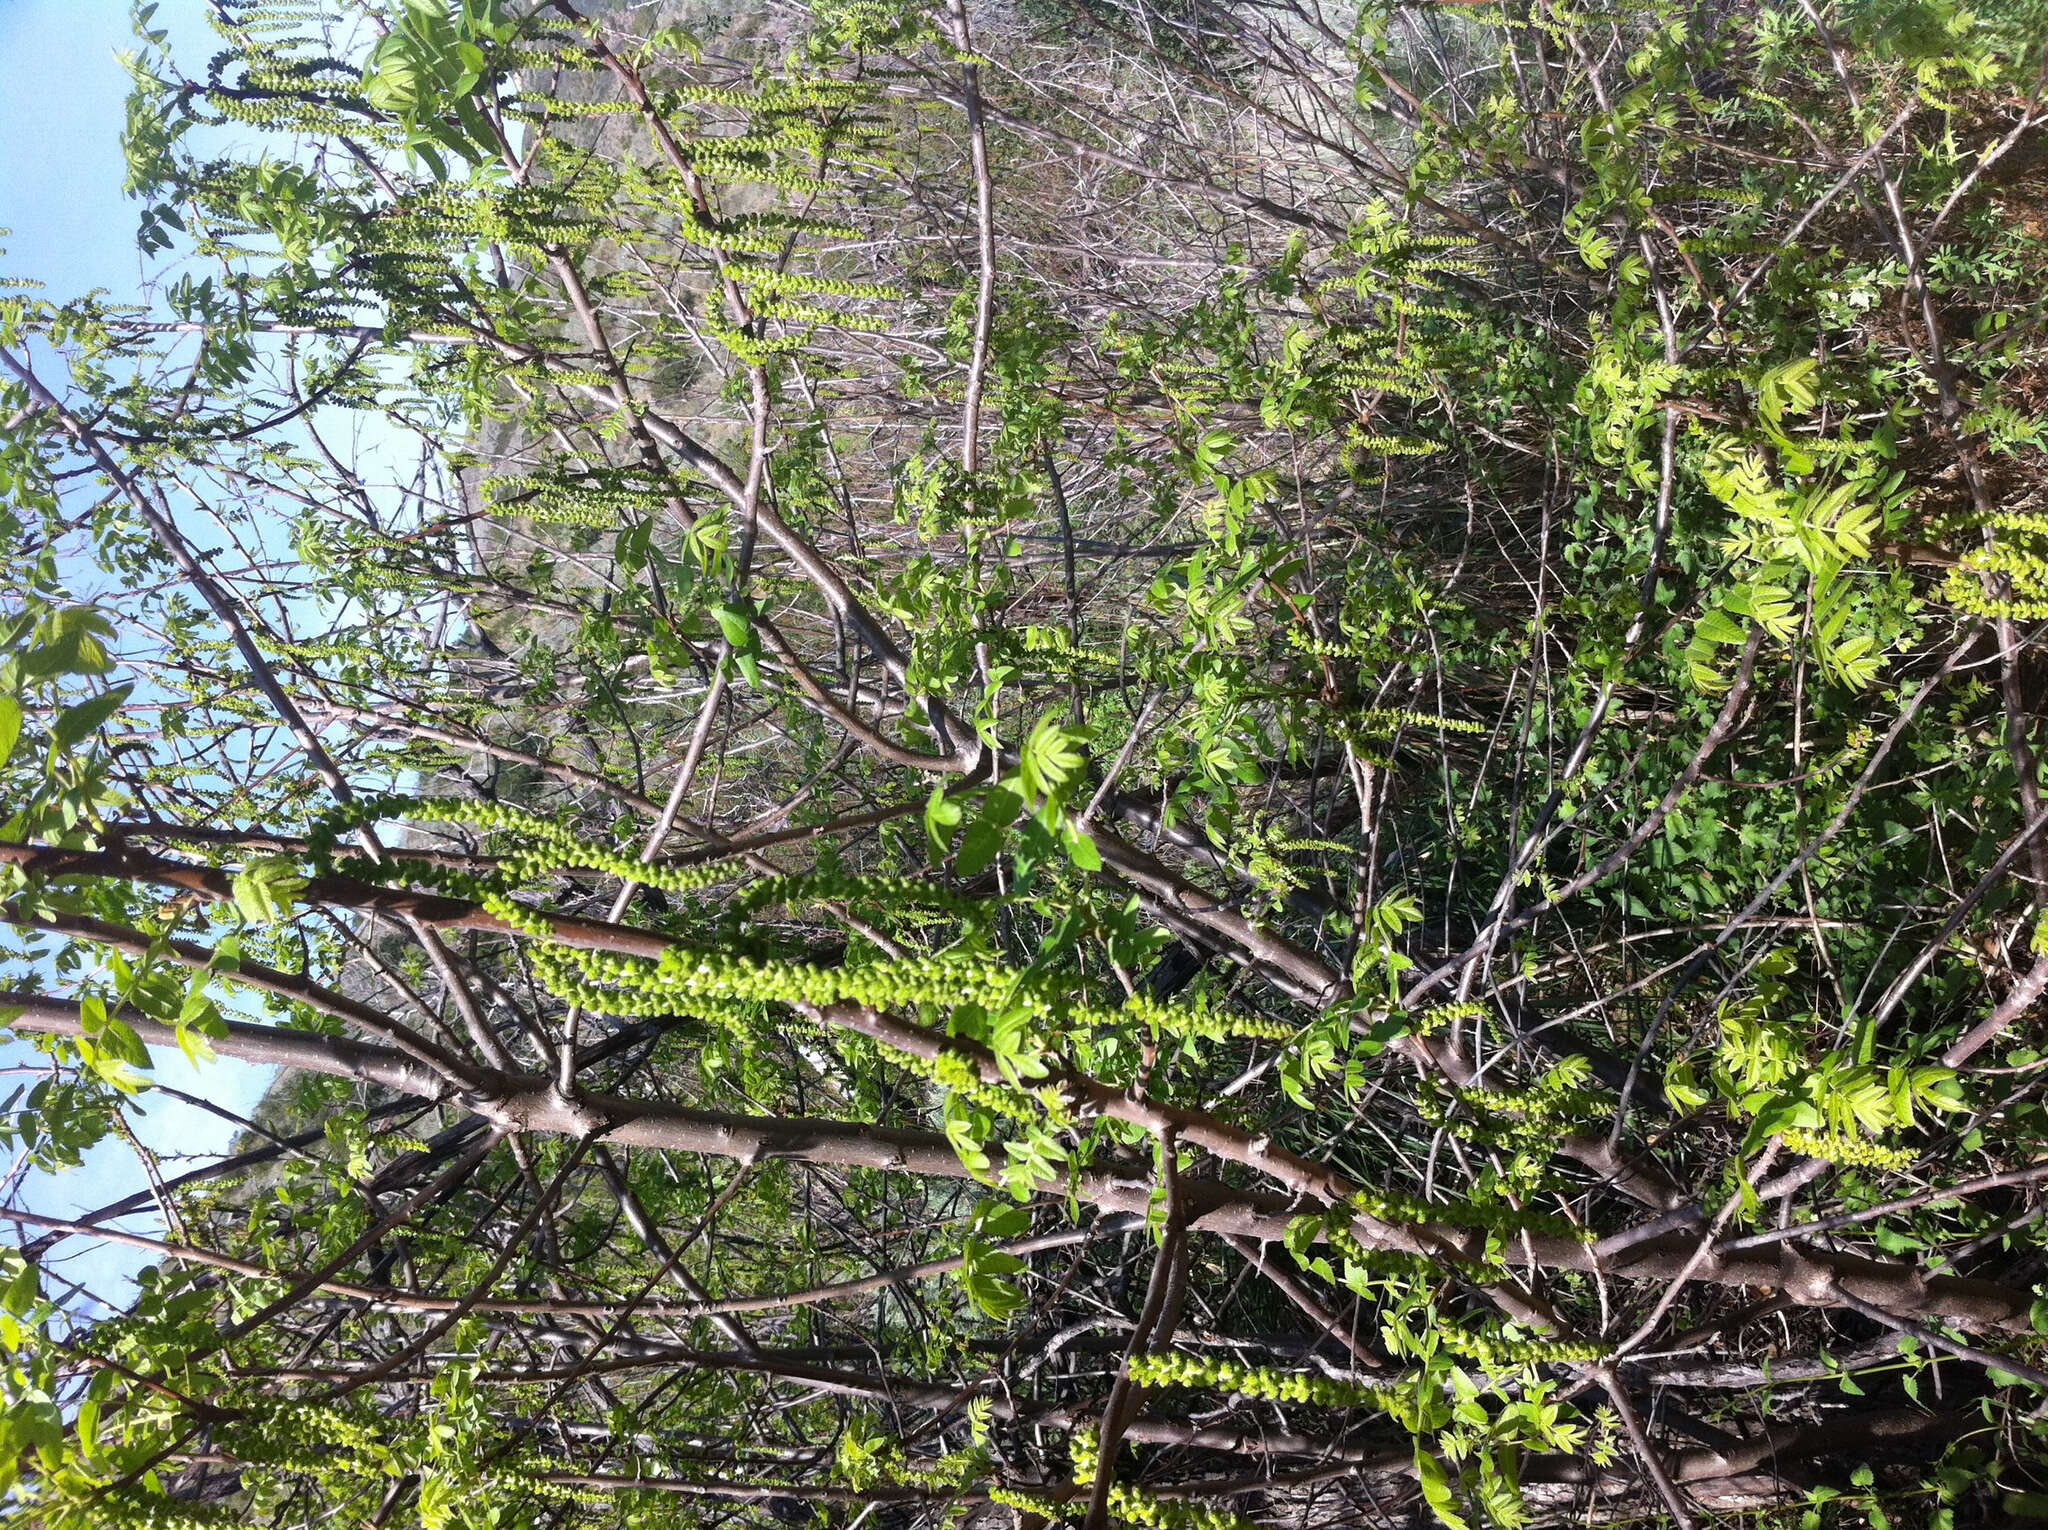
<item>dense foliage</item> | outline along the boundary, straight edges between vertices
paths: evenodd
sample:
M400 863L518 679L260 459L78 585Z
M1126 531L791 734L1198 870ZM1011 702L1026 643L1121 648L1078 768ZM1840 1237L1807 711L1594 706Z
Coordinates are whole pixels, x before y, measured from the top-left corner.
M157 307L13 291L0 305L6 1008L45 1066L0 1119L23 1164L60 1169L111 1133L134 1141L152 1191L79 1219L15 1202L1 1326L0 1519L52 1527L364 1524L445 1527L1111 1522L1185 1530L1276 1524L1668 1520L1959 1526L2048 1509L2042 992L2048 988L2048 810L2042 805L2048 364L2047 16L2036 0L1526 3L843 0L736 15L552 0L223 0L214 58L172 59L144 6L125 141ZM178 1172L148 1137L151 1045L290 1069L231 1159ZM90 1318L65 1256L109 1236L159 1256L128 1310Z

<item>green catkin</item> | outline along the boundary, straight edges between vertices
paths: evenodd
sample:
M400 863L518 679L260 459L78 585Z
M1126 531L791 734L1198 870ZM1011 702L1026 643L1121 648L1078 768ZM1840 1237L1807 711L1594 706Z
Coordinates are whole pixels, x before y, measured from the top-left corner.
M1470 1107L1500 1114L1518 1115L1534 1121L1561 1121L1584 1115L1588 1110L1598 1108L1601 1102L1588 1091L1566 1087L1538 1085L1523 1089L1460 1088L1455 1092L1460 1102Z
M563 467L533 475L496 475L484 480L480 488L485 505L495 515L522 515L541 521L606 529L628 523L663 507L675 492L664 486L637 481L618 469L576 470ZM550 381L561 382L564 375L558 369L547 374Z
M864 332L879 332L887 329L889 321L881 316L856 314L812 304L787 302L777 298L762 296L753 301L754 316L763 319L772 319L786 324L827 325Z
M1401 1404L1399 1394L1387 1389L1315 1373L1283 1372L1271 1367L1248 1365L1230 1358L1177 1353L1134 1357L1127 1366L1131 1379L1139 1385L1208 1388L1266 1401L1302 1403L1331 1407L1371 1407L1390 1412Z
M1997 539L1989 545L1964 554L1943 585L1943 596L1961 609L1992 618L2032 620L2048 616L2048 515L2003 510L1990 516L1983 524Z
M1195 1501L1170 1499L1135 1485L1115 1481L1110 1487L1106 1501L1115 1519L1152 1530L1254 1530L1250 1523L1231 1513ZM1098 1431L1092 1425L1075 1428L1068 1444L1075 1488L1092 1488L1100 1472L1100 1444ZM1040 1499L1054 1508L1048 1517L1075 1519L1087 1508L1088 1494L1078 1494L1070 1500ZM1171 1355L1160 1357L1141 1357L1130 1366L1132 1379L1143 1385L1157 1384L1140 1375L1141 1365L1187 1358Z
M1584 1240L1592 1238L1592 1234L1562 1218L1516 1209L1508 1205L1466 1201L1435 1203L1388 1188L1365 1187L1353 1192L1345 1204L1350 1210L1390 1226L1446 1225L1471 1228L1506 1235L1525 1232ZM1342 1217L1344 1208L1333 1208L1332 1217Z
M1334 1217L1323 1229L1326 1238L1348 1265L1364 1276L1381 1279L1428 1283L1443 1278L1442 1263L1423 1255L1397 1250L1374 1248L1365 1245L1342 1217Z
M1443 1348L1475 1361L1490 1370L1500 1370L1522 1365L1552 1363L1588 1363L1602 1359L1610 1352L1608 1347L1593 1341L1572 1341L1543 1338L1509 1339L1497 1334L1473 1334L1449 1324L1439 1324L1433 1330Z
M1217 1042L1229 1039L1254 1039L1285 1041L1293 1037L1301 1028L1287 1022L1266 1017L1225 1013L1198 1005L1178 1005L1162 1002L1142 993L1133 993L1123 1004L1122 1013L1139 1019L1168 1034Z
M829 965L675 941L659 957L573 945L556 938L554 921L513 894L528 884L570 871L599 872L685 895L734 878L734 868L718 863L685 867L644 863L622 850L591 842L555 820L501 802L389 795L359 800L324 815L309 836L310 861L321 874L345 873L375 882L404 881L472 900L533 942L527 954L535 977L552 996L593 1013L624 1017L687 1014L735 1035L751 1031L764 1004L787 1005L812 1018L835 1004L912 1014L925 1007L955 1014L970 1007L1003 1020L1021 1057L1044 1057L1062 1034L1083 1034L1140 1019L1161 1033L1219 1041L1236 1037L1286 1041L1297 1028L1271 1019L1134 997L1115 1010L1099 1008L1031 981L1026 974L971 948ZM878 1043L885 1057L943 1089L956 1103L1020 1123L1031 1132L1080 1126L1076 1104L1054 1084L1034 1089L985 1075L973 1052L950 1044L931 1056ZM402 817L453 822L512 837L516 846L488 873L411 861L376 861L336 852L344 832ZM759 879L731 900L721 922L731 939L742 937L747 919L767 906L849 898L901 905L959 906L956 893L919 879L815 871Z
M400 879L475 900L505 923L541 942L534 952L537 973L557 996L611 1015L663 1013L682 1005L778 1002L813 1008L844 1002L901 1010L926 1004L949 1008L973 1004L989 1012L1023 1017L1027 1031L1044 1041L1063 1028L1087 1030L1114 1025L1133 1014L1168 1032L1220 1040L1227 1036L1283 1040L1295 1031L1285 1023L1135 997L1117 1011L1098 1008L1031 985L1025 974L981 953L963 950L827 967L801 960L754 957L676 942L660 959L565 945L553 940L553 922L511 894L523 885L572 870L614 875L683 896L734 879L734 868L721 861L686 867L643 862L631 854L586 840L556 820L499 801L388 795L359 799L324 816L309 835L309 857L317 870L382 882ZM456 823L515 836L518 845L488 874L412 861L379 862L335 853L341 834L385 820L407 817ZM920 879L813 871L757 880L734 899L727 918L734 927L770 904L861 898L971 911L956 893Z
M988 1494L991 1501L1051 1520L1076 1517L1076 1509L1063 1500L1020 1488L998 1485L990 1488Z
M854 299L899 300L905 296L903 289L890 285L858 282L779 270L769 266L726 262L721 267L722 275L751 292L775 295L793 293Z
M1516 1088L1453 1087L1447 1093L1436 1087L1425 1088L1418 1096L1417 1109L1423 1119L1484 1145L1543 1153L1553 1146L1559 1126L1605 1113L1601 1098L1580 1086L1589 1072L1583 1057L1567 1058L1533 1084Z
M288 640L273 633L263 632L256 637L259 645L266 650L307 663L324 660L344 663L361 662L367 657L364 638L337 635L303 640Z
M1031 624L1023 627L1020 645L1015 628L983 628L976 633L976 640L987 644L991 652L1012 660L1026 655L1034 665L1048 673L1071 676L1094 670L1119 671L1125 666L1126 658L1114 650L1078 644L1065 628Z
M1202 1387L1267 1401L1302 1403L1333 1407L1372 1407L1393 1413L1408 1400L1396 1390L1315 1374L1282 1372L1270 1367L1252 1366L1228 1358L1175 1354L1135 1357L1128 1366L1132 1380L1143 1386ZM1591 1363L1607 1355L1607 1347L1595 1342L1544 1338L1512 1339L1496 1334L1474 1334L1445 1323L1434 1328L1442 1347L1496 1371L1529 1364ZM1077 1448L1075 1455L1078 1482L1082 1456Z
M322 817L309 835L309 856L318 867L380 881L400 873L409 880L440 884L442 890L476 896L503 917L501 890L563 871L580 870L610 874L681 895L731 880L734 872L721 860L687 867L655 863L589 841L556 820L506 803L466 798L418 798L382 795L359 799ZM402 816L464 824L477 830L506 832L517 837L518 848L501 857L494 876L414 863L379 863L355 856L335 857L334 850L341 833Z
M1073 1113L1054 1089L1031 1092L1004 1084L994 1084L984 1081L972 1059L957 1051L945 1050L933 1059L890 1048L890 1056L909 1071L919 1073L970 1103L1030 1125L1049 1119L1054 1126L1074 1125Z
M225 1507L171 1498L167 1495L131 1488L107 1495L94 1507L100 1522L110 1530L219 1530L246 1522L240 1512Z
M1215 1505L1192 1500L1167 1499L1140 1487L1119 1482L1112 1484L1107 1499L1112 1515L1128 1523L1154 1530L1258 1530L1253 1522Z
M1413 1019L1410 1029L1412 1035L1427 1036L1457 1021L1479 1019L1488 1014L1488 1006L1475 1001L1453 1001L1431 1006Z
M1390 732L1399 727L1410 727L1480 735L1487 731L1486 725L1476 720L1453 718L1438 714L1402 709L1373 709L1360 714L1352 720L1354 725L1363 731L1376 732Z
M1285 641L1295 650L1313 657L1355 659L1368 662L1375 656L1371 650L1353 642L1316 638L1303 627L1290 625L1284 632Z
M1147 1490L1120 1482L1112 1485L1107 1500L1112 1518L1151 1530L1257 1530L1252 1521L1213 1505L1191 1500L1167 1499ZM990 1500L1052 1520L1078 1520L1086 1513L1086 1498L1065 1500L1019 1488L999 1486L989 1489Z
M759 90L694 85L679 87L666 93L665 102L722 105L764 114L806 109L840 110L869 100L873 92L859 82L830 79L810 79L781 82Z
M1784 1130L1781 1136L1786 1148L1809 1157L1821 1159L1847 1167L1862 1167L1897 1171L1911 1167L1917 1156L1909 1150L1889 1147L1867 1139L1798 1128Z
M1100 1455L1100 1438L1098 1429L1092 1425L1082 1425L1075 1428L1069 1439L1069 1453L1074 1483L1083 1487L1092 1485L1099 1475ZM1135 1381L1139 1380L1134 1369L1131 1377Z

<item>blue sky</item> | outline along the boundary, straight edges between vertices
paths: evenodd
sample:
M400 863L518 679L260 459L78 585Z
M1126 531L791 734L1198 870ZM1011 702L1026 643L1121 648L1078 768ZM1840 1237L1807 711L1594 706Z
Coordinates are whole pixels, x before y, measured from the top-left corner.
M127 296L137 291L142 268L134 243L135 209L119 192L124 175L119 137L128 82L115 53L132 45L126 0L0 0L0 226L8 226L6 272L45 280L55 296L68 296L100 285ZM163 0L155 21L170 30L176 53L197 67L213 49L204 0Z
M36 278L60 301L102 286L116 299L139 300L144 272L134 240L137 208L120 193L124 174L119 138L129 81L115 54L133 44L126 0L0 0L0 227L9 227L0 274ZM23 1186L20 1203L53 1216L94 1208L144 1188L142 1169L128 1146L111 1140L93 1151L80 1171ZM193 1166L225 1147L233 1128L206 1112L161 1096L145 1102L135 1125L142 1140L164 1155L167 1175ZM177 1053L158 1053L158 1075L165 1083L245 1114L262 1093L271 1072L221 1060L196 1073ZM217 45L202 0L162 0L154 23L170 30L173 54L196 73ZM146 1260L136 1252L72 1242L62 1271L109 1296L119 1297L123 1279ZM19 1063L26 1048L0 1043L0 1067ZM156 1232L153 1216L124 1223L135 1231ZM13 1084L0 1079L0 1095Z

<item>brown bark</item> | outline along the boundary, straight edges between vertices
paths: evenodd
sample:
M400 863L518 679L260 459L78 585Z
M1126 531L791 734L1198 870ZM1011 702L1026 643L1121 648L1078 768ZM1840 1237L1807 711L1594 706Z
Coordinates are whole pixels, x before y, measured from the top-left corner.
M766 1158L891 1170L954 1180L970 1176L940 1133L833 1120L745 1117L589 1091L565 1101L543 1075L488 1073L475 1092L458 1096L448 1082L391 1049L350 1040L229 1021L229 1035L213 1044L225 1056L354 1079L434 1100L457 1101L505 1132L596 1136L607 1143L756 1162ZM1800 1306L1848 1306L1845 1296L1886 1309L1942 1318L1970 1328L2028 1333L2032 1294L1980 1279L1927 1275L1914 1267L1785 1243L1770 1255L1706 1253L1691 1275L1712 1285L1777 1288ZM1682 1233L1643 1241L1607 1259L1576 1239L1530 1234L1516 1240L1516 1248L1540 1267L1664 1281L1679 1277L1694 1259L1698 1238ZM1304 1200L1196 1179L1183 1184L1190 1230L1264 1241L1282 1241ZM1397 1225L1359 1218L1352 1230L1367 1245L1471 1260L1484 1242L1482 1233L1448 1224ZM1103 1213L1147 1214L1154 1186L1150 1172L1098 1169L1082 1174L1075 1191ZM12 1023L18 1031L77 1036L84 1030L75 1005L40 994L0 993L0 1011L16 1010ZM138 1014L121 1015L150 1046L176 1046L173 1029ZM1048 1182L1046 1193L1065 1196L1068 1184ZM1332 1191L1345 1191L1342 1179L1329 1175Z

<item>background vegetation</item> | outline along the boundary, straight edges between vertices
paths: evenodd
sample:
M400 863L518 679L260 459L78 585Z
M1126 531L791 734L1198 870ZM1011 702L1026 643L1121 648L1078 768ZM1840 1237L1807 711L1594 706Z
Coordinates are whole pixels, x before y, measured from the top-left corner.
M47 1064L4 1108L20 1163L62 1167L110 1132L135 1139L151 1193L68 1221L16 1203L1 1319L0 1514L26 1526L534 1526L1061 1522L1223 1530L1247 1524L1616 1522L1974 1525L2045 1512L2041 996L2048 983L2048 814L2042 803L2047 16L2033 0L1602 5L1038 0L975 9L850 0L738 15L516 0L222 3L216 56L172 60L143 8L125 142L161 303L147 313L17 291L0 304L6 1008ZM155 1044L291 1069L235 1158L174 1176L133 1131ZM161 1255L130 1311L88 1324L62 1252L99 1236ZM350 417L383 417L422 446L416 475L390 483L349 448ZM237 153L190 153L195 123L233 124ZM106 1225L153 1202L161 1239Z

